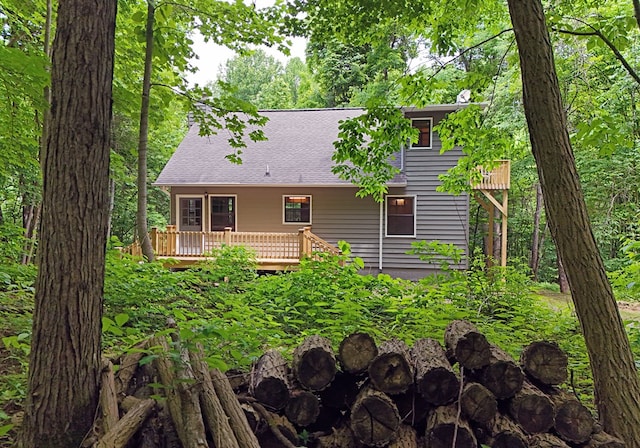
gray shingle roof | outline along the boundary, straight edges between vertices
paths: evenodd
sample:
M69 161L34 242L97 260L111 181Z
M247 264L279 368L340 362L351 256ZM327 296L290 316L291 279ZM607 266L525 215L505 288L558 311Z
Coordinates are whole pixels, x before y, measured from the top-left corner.
M216 185L341 185L346 186L351 185L331 173L333 163L331 159L334 149L333 142L337 140L339 121L363 114L363 109L317 109L313 110L292 110L262 111L261 115L268 117L269 121L263 128L267 141L253 142L249 140L241 156L243 163L239 165L233 164L224 157L234 151L227 142L228 136L224 130L213 136L204 137L198 136L198 126L194 124L165 167L154 184L159 186ZM398 177L397 181L402 184L404 180Z

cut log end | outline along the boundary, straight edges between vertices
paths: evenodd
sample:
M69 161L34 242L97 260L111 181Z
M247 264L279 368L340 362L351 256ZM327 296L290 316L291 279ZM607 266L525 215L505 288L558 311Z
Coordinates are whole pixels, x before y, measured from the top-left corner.
M435 405L444 405L453 402L459 394L460 382L453 371L442 368L437 368L430 371L427 375L423 376L417 384L417 387L420 394L428 403Z
M339 349L339 357L343 371L354 374L364 373L378 354L377 346L373 338L369 335L365 333L353 333L344 339L341 343Z
M383 393L366 387L359 395L355 402L351 412L351 428L356 438L363 443L370 446L383 446L393 439L397 430L400 425L400 417L397 408L391 399Z
M568 374L568 359L567 354L554 343L545 341L538 341L530 344L524 348L521 354L520 361L524 371L532 378L544 384L551 385L557 385L566 381Z

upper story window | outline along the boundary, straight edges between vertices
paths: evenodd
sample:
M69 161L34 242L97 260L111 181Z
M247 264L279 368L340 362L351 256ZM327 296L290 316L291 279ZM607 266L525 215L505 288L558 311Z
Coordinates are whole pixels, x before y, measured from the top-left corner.
M301 195L299 196L284 196L284 223L311 224L311 196L305 196Z
M426 149L432 149L432 132L433 118L414 118L411 125L419 131L418 141L412 144L411 148Z
M415 196L387 196L386 201L386 236L402 236L415 237L416 233L415 222L415 210L416 200Z

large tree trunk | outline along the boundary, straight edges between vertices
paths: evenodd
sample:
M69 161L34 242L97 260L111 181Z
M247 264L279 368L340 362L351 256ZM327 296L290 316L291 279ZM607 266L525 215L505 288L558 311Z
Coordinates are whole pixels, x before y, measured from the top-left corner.
M97 407L99 390L102 297L108 212L109 155L116 0L64 0L59 3L56 37L53 50L51 123L44 166L44 189L39 254L40 267L37 279L28 389L20 444L24 447L78 447L92 425Z
M138 153L138 172L137 179L138 195L136 219L136 231L140 242L143 255L149 261L154 261L154 254L148 232L147 215L148 190L147 187L147 159L150 95L153 46L153 29L155 17L155 8L153 0L148 0L148 8L145 37L146 35L146 46L143 81L142 92L142 100L140 114Z
M640 382L628 340L591 228L566 127L566 120L555 70L553 54L542 5L540 0L507 0L519 50L524 92L524 105L532 147L542 187L550 229L565 267L578 317L580 321L590 358L594 380L596 403L602 424L607 431L625 440L628 447L640 447Z

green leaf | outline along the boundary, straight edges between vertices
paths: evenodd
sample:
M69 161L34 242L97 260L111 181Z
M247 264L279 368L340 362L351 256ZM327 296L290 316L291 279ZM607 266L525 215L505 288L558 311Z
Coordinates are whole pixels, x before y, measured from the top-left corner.
M129 315L124 313L120 313L115 316L115 322L118 327L122 327L123 325L129 321Z
M7 434L14 426L14 424L6 424L8 425L0 426L0 436L3 436Z

